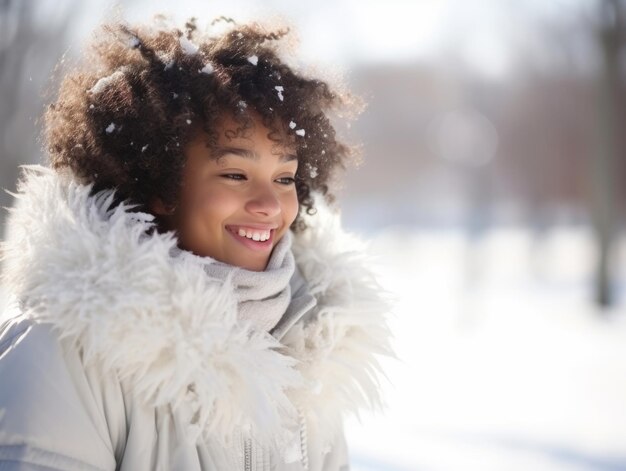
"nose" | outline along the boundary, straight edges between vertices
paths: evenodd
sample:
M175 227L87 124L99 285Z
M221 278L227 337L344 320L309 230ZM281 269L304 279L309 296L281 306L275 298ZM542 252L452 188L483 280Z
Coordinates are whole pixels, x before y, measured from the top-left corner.
M274 190L267 185L257 185L246 202L246 210L250 213L258 216L273 217L279 214L281 210L280 201Z

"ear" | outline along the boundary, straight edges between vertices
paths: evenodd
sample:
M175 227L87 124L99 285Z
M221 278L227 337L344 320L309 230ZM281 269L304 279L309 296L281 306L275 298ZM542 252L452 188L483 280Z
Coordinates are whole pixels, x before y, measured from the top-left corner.
M150 209L154 214L162 216L169 216L174 213L175 207L165 205L162 200L162 199L158 197L154 197L150 203L149 206Z

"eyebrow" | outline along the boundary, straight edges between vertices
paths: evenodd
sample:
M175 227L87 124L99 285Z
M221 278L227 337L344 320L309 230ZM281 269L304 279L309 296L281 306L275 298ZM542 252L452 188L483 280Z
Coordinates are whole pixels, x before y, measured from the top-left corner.
M218 147L212 152L212 156L217 160L218 160L227 155L230 154L236 155L240 157L256 161L260 160L259 159L259 155L254 151L249 149L234 147ZM280 162L286 162L293 161L298 159L296 155L288 153L280 154Z

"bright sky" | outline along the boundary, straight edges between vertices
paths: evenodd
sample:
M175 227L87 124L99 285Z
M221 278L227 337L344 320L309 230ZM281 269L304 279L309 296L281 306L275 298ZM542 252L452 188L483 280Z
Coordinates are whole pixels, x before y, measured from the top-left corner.
M177 0L174 9L172 0L138 0L126 3L118 10L130 21L150 19L153 14L160 12L169 13L180 25L191 16L198 16L200 25L219 15L231 16L239 21L279 17L294 25L300 41L300 51L304 62L336 66L339 70L347 68L354 62L396 62L433 60L445 56L454 63L459 62L482 75L499 79L505 75L512 59L509 46L512 41L532 41L533 31L528 29L534 18L548 19L565 15L590 2L583 0L526 0L522 2L510 0L323 0L312 2L285 0ZM100 20L90 8L90 14L81 22L79 36L87 35ZM101 0L103 14L110 16L114 9L110 0Z

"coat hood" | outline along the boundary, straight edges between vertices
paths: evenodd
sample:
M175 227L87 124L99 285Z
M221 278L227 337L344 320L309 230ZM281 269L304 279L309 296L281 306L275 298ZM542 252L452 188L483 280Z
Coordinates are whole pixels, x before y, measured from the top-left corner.
M292 249L299 268L317 302L316 308L300 319L279 339L237 321L237 305L231 284L208 278L197 256L184 251L175 257L171 250L177 243L174 232L146 234L155 223L151 214L133 212L126 202L112 208L114 190L106 190L90 196L91 185L81 185L70 174L35 165L26 166L18 187L16 206L9 210L6 241L2 243L3 285L18 303L22 314L39 322L51 323L61 338L68 338L81 351L86 365L96 361L106 371L114 371L140 401L155 407L166 404L189 409L189 425L199 433L228 442L236 430L253 430L258 441L283 447L296 431L300 410L314 429L331 438L347 413L383 405L379 392L380 367L378 355L393 356L385 315L389 307L360 249L355 250L356 240L339 229L339 218L317 199L318 214L307 217L308 230L294 236Z

